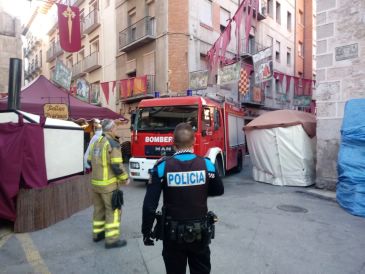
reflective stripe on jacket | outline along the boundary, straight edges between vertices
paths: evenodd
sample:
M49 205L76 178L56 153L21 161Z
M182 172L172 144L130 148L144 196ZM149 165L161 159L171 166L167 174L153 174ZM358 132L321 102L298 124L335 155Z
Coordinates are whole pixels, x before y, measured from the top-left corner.
M92 170L92 185L101 187L108 186L119 181L123 181L128 179L128 175L124 170L122 164L122 156L119 143L112 138L108 133L106 133L99 137L96 142L92 144L88 158L88 161L91 162Z

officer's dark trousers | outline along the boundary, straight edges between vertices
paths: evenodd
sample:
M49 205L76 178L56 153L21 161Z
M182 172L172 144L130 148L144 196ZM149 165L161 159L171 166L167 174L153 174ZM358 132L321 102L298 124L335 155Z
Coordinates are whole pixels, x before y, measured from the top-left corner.
M197 242L195 243L182 243L180 244L174 241L169 241L167 240L163 242L163 251L162 253L164 260L167 274L186 274L186 266L188 262L191 274L203 274L210 273L211 268L210 259L210 250L208 245L203 245Z

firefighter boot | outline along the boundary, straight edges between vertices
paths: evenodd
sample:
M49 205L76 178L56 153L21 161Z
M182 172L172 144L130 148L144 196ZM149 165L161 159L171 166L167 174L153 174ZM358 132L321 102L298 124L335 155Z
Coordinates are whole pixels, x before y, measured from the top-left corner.
M127 245L127 241L125 240L118 240L118 241L111 243L105 243L105 247L106 249L115 248L122 247Z
M104 239L105 239L105 233L104 231L99 233L95 235L94 234L93 240L94 242L98 242Z

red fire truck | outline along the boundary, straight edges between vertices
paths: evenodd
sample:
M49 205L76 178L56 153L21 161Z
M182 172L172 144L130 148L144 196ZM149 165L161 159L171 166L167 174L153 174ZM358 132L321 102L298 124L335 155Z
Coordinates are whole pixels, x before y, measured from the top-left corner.
M243 110L232 103L215 100L199 96L188 96L184 97L173 97L142 100L139 105L134 119L133 120L131 144L132 148L132 157L129 163L130 176L134 179L145 180L149 179L149 172L160 157L173 155L174 151L172 143L173 139L173 132L176 125L182 122L190 123L195 131L196 142L194 146L194 152L198 155L210 158L215 165L221 176L227 171L232 169L241 170L244 152L244 135L242 131L244 124L244 114Z

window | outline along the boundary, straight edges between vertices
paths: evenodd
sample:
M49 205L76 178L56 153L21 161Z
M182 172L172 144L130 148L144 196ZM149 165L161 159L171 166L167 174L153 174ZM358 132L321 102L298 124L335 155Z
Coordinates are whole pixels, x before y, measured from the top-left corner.
M288 47L287 50L287 65L290 66L291 64L291 48Z
M275 53L276 61L279 62L280 62L280 42L278 41L276 41L276 46Z
M299 23L303 25L304 25L304 18L303 11L299 10Z
M298 55L301 57L303 57L304 50L303 45L304 44L300 41L299 40L298 47Z
M287 12L287 29L290 33L292 30L292 14L289 12Z
M202 55L200 55L200 68L198 69L203 70L207 70L208 68L208 66L206 56Z
M82 61L83 60L85 56L85 52L84 49L82 49L78 52L77 57L77 62Z
M273 18L273 0L268 0L267 3L267 12L270 17Z
M200 13L199 11L200 22L209 26L212 26L212 2L207 0L201 0L200 3Z
M110 0L105 0L105 8L109 7L110 3Z
M155 53L153 50L152 52L144 54L143 56L144 74L147 75L155 75Z
M92 41L90 41L90 54L95 53L93 52L98 52L99 50L99 39L97 38Z
M138 131L154 131L158 130L165 131L173 130L178 124L183 122L188 123L195 129L197 129L198 123L198 105L192 105L190 106L164 106L148 107L139 109L139 113L137 115L137 123L136 123ZM208 112L208 126L210 126L210 113L209 108L207 108ZM204 114L206 109L205 108L202 117L204 122Z
M207 107L203 109L202 116L202 129L203 131L211 127L211 112L210 108Z
M276 22L279 24L281 24L281 6L279 2L276 2Z
M220 10L220 28L221 32L223 32L227 25L228 23L229 18L230 20L230 12L222 8Z
M146 15L151 17L155 17L155 5L154 1L146 1L147 7L147 13Z
M136 40L136 26L134 24L137 22L136 17L136 10L134 7L132 10L128 12L128 26L131 26L133 27L128 28L127 39L127 43L130 43Z
M127 73L128 78L135 78L137 76L136 71L132 71L134 72Z
M221 126L220 119L220 114L218 109L214 108L214 118L213 116L214 122L214 130L218 130Z

